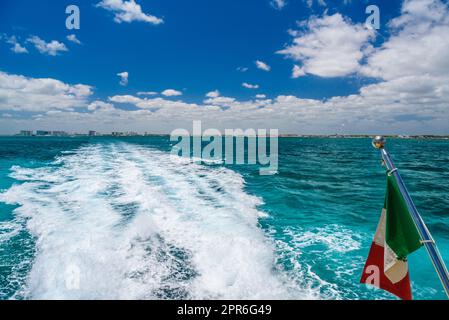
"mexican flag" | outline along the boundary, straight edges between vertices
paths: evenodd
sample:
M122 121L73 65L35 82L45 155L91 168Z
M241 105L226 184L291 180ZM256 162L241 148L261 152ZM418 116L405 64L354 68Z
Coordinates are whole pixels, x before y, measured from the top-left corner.
M375 286L387 291L403 299L411 300L412 297L407 260L407 256L422 246L419 234L409 212L406 204L401 194L396 180L393 175L387 175L387 189L384 206L381 216L362 275L361 282Z

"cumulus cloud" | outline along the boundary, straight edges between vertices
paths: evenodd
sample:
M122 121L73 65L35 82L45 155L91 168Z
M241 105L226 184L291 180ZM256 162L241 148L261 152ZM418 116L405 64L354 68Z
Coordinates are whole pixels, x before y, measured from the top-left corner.
M29 111L46 111L56 109L72 109L78 107L82 107L86 106L88 97L92 95L92 89L90 86L81 84L71 85L67 84L55 79L47 78L32 78L0 72L0 110Z
M75 34L71 34L69 35L65 38L68 38L66 39L72 42L80 45L81 43L81 41L77 38Z
M161 109L170 109L178 111L192 111L200 107L196 104L192 104L181 101L176 101L168 100L161 98L141 98L130 95L119 95L115 96L109 97L109 101L116 103L123 104L131 104L141 109L147 109L155 111Z
M12 51L17 54L28 53L28 51L25 47L20 44L16 36L13 36L9 37L5 35L6 41L7 43L12 45L11 50Z
M75 129L82 128L89 130L94 127L97 131L114 131L118 130L167 133L176 128L190 128L193 120L202 120L205 127L211 127L220 129L241 127L246 128L279 128L282 133L302 133L309 134L344 133L442 133L447 132L449 90L443 95L424 95L416 90L426 84L434 88L431 76L419 83L413 83L413 79L397 81L394 85L386 82L366 86L357 94L321 100L307 99L291 95L281 95L272 100L260 96L253 100L241 101L234 98L221 96L206 99L202 104L189 103L158 98L144 98L128 95L110 97L108 103L95 101L89 105L89 113L73 111L69 109L63 112L54 112L42 114L27 122L11 119L7 121L0 120L0 124L9 126L16 122L17 128L39 126L52 128L59 125ZM126 110L114 108L112 104L133 104L138 110ZM425 108L426 104L432 107Z
M284 0L273 0L269 3L273 6L272 7L278 10L280 10L285 7L286 3L286 1Z
M182 94L182 92L172 89L167 89L165 90L161 93L161 94L168 97L177 96L181 96Z
M440 105L441 100L434 100L437 106L427 110L422 108L422 101L414 100L421 95L413 92L416 87L408 89L409 95L404 101L395 101L399 92L403 93L404 87L408 87L411 83L404 82L392 87L385 88L378 84L366 87L358 94L324 100L306 99L290 95L281 95L273 99L261 99L242 101L229 97L208 98L201 104L192 104L181 101L174 101L161 98L141 98L129 95L109 97L110 106L102 109L96 101L90 106L91 114L70 111L48 114L39 118L40 125L44 119L49 124L70 123L71 127L76 123L87 128L95 128L114 131L118 128L146 131L149 129L166 133L177 127L190 128L192 120L202 120L205 126L221 129L241 127L268 128L279 128L281 132L312 133L376 133L380 130L384 133L431 132L444 132L447 127L445 121L449 119L446 105ZM134 104L138 109L133 111L112 108L112 104ZM440 116L437 120L431 120L435 112ZM429 122L433 124L432 128L429 127ZM411 106L406 102L412 102ZM379 96L380 91L383 95Z
M116 75L120 77L120 85L125 86L129 85L128 84L129 73L125 71L120 73L119 73Z
M236 70L240 72L245 72L249 70L249 68L247 67L238 67Z
M144 99L130 95L117 95L115 96L109 97L109 100L113 102L125 104L132 104L136 105L141 102L144 101L148 100L146 99Z
M284 8L287 4L287 1L285 0L272 0L270 3L272 7L278 10L280 10ZM310 9L314 4L315 3L320 6L326 6L326 2L323 0L303 0L303 2L305 2ZM343 0L344 4L351 2L351 0Z
M105 101L96 100L88 105L88 107L87 107L89 111L103 110L104 111L110 111L114 109L114 107L112 104L104 102Z
M258 69L260 69L264 71L268 71L267 72L271 71L271 67L269 65L262 61L258 60L256 60L255 63Z
M206 97L211 98L216 98L220 96L220 92L217 90L209 92L206 95Z
M326 2L323 0L306 0L307 5L310 7L311 7L316 3L321 6L326 6ZM344 2L345 4L349 2L351 0L344 0Z
M255 97L258 99L265 99L266 97L266 95L264 94L257 94Z
M429 74L436 77L449 76L449 36L449 12L447 4L437 0L406 0L402 7L402 15L390 22L392 35L380 48L373 50L368 56L367 63L361 70L362 75L388 80L392 80L404 77L413 77Z
M298 65L294 65L293 69L292 70L292 78L295 79L301 77L299 76L303 76L307 74L306 73L303 69L304 68L299 67Z
M208 99L204 100L204 103L207 105L211 105L221 107L231 107L237 103L236 99L231 97L215 96L217 97L209 97Z
M137 95L148 95L150 96L159 94L157 93L159 92L149 91L140 91L142 92L138 92Z
M114 21L118 23L126 22L130 23L134 21L139 21L148 23L156 25L163 23L163 19L157 17L143 12L141 6L133 0L126 1L122 0L103 0L96 5L114 13Z
M449 11L446 4L437 0L409 0L404 2L400 16L390 21L391 34L381 45L367 53L366 60L358 69L359 74L375 78L376 82L361 87L359 91L353 94L322 99L308 99L293 95L280 95L271 99L257 94L254 99L244 100L223 96L214 91L200 103L189 103L180 100L126 95L110 97L107 102L86 102L92 93L90 87L81 85L70 85L54 79L35 79L0 73L0 111L13 116L9 118L0 118L0 127L2 131L36 126L52 128L57 125L65 127L90 129L95 128L99 131L139 131L168 132L176 128L190 128L193 120L202 120L205 128L278 128L284 133L325 134L339 133L388 134L447 134L449 119L449 64L447 60L449 53L449 31ZM15 110L25 110L39 112L31 119L14 119ZM114 109L113 104L133 104L137 110ZM78 111L79 106L90 112ZM402 67L396 68L397 63Z
M321 18L313 17L307 21L300 23L304 30L300 31L289 31L294 38L292 43L278 53L301 63L303 72L323 77L340 77L349 75L358 72L360 68L360 63L364 55L364 51L369 44L369 40L375 36L374 31L366 28L363 24L354 24L349 20L345 18L341 14L337 13L331 16L325 15Z
M27 42L32 43L35 47L40 53L45 54L52 56L56 56L61 52L69 51L68 50L64 43L53 40L49 42L47 42L43 40L37 36L33 36L29 38L28 37Z
M245 88L250 89L258 89L259 87L259 85L257 84L250 84L246 82L244 82L243 84L242 82L242 86Z

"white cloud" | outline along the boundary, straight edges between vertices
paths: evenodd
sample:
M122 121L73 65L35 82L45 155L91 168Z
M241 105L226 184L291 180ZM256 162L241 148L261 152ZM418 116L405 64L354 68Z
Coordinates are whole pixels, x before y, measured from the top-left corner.
M440 21L444 19L447 11L447 2L446 4L438 0L423 0L419 1L413 0L404 0L401 10L401 16L394 19L388 24L395 28L399 28L408 25L412 23L416 24L431 23L435 21ZM417 28L419 32L420 28Z
M207 105L219 106L224 107L230 107L234 105L237 102L235 98L218 96L216 97L210 97L210 98L205 100L204 103Z
M407 0L402 7L402 15L390 22L392 35L381 47L373 51L368 55L367 64L362 68L361 73L366 76L376 77L385 80L392 80L405 77L425 75L442 76L449 76L449 13L448 6L437 0L427 0L413 1Z
M127 104L132 104L136 105L142 101L146 101L146 99L144 99L130 95L115 95L117 96L109 97L109 99L110 101L118 103Z
M59 54L59 52L63 52L68 51L68 50L64 43L59 42L55 40L50 41L52 42L47 42L43 40L37 36L33 36L29 38L28 37L27 42L32 43L35 47L40 53L45 54L52 56L55 56Z
M138 92L137 95L148 95L150 96L159 94L157 93L159 92L149 91L140 91L142 92Z
M272 0L270 3L274 8L280 10L285 7L286 3L286 1L284 0Z
M65 38L68 38L66 39L72 42L80 45L81 43L81 41L77 38L75 34L71 34L69 35Z
M28 53L28 50L24 47L19 44L20 43L15 43L13 47L10 49L15 53Z
M385 39L382 45L369 52L360 74L377 77L377 83L363 86L357 93L317 100L290 95L280 95L270 100L259 94L253 99L244 101L215 94L208 95L202 103L189 103L179 100L130 96L112 96L108 102L87 102L91 88L69 85L53 79L35 79L0 73L0 111L14 115L14 109L41 112L32 119L0 118L0 130L11 132L25 128L61 127L88 130L94 128L99 131L140 131L169 132L175 128L191 128L192 120L203 120L203 128L278 128L284 133L325 134L339 133L390 134L447 134L449 119L449 62L445 58L449 56L449 35L449 9L440 1L420 0L405 1L400 16L390 23L391 36ZM112 103L128 103L136 106L137 110L114 109ZM90 112L79 112L78 107L90 108Z
M247 67L238 67L236 70L240 72L245 72L249 70L249 68Z
M67 84L55 79L47 78L32 78L0 72L0 110L28 111L46 111L54 109L72 109L78 107L84 107L87 103L87 99L92 93L92 87L80 84L72 85Z
M242 86L245 88L250 89L258 89L259 87L259 85L255 84L250 84L246 82L244 82L243 84L242 82Z
M264 71L268 71L267 72L271 71L271 67L269 65L262 61L258 60L256 60L255 63L258 69L260 69Z
M168 97L177 96L181 96L182 94L182 92L172 89L167 89L165 90L161 93L161 94Z
M266 97L266 95L264 94L257 94L255 97L258 99L265 99Z
M318 5L322 6L326 6L326 2L323 0L316 0L316 2ZM306 0L307 5L310 7L312 7L315 1L315 0ZM345 5L348 1L351 1L349 0L344 0Z
M89 111L94 111L99 110L106 111L110 111L114 109L114 107L112 104L108 103L98 100L96 100L88 105L88 107L87 107Z
M320 18L314 17L307 21L300 24L305 27L305 31L291 31L290 34L294 37L293 43L282 50L277 52L303 64L303 72L323 77L340 77L349 75L358 72L360 68L360 63L364 55L364 50L369 44L369 40L374 37L374 31L366 28L363 24L353 24L338 13L331 16L326 15Z
M220 96L220 92L217 90L209 92L206 95L206 97L211 98L216 98Z
M272 0L270 3L272 7L278 10L280 10L284 8L287 4L287 1L285 0ZM315 2L319 5L322 6L326 6L326 2L323 0L303 0L303 2L305 2L309 8L311 8ZM351 2L351 0L343 0L344 4Z
M301 77L299 76L303 76L306 75L305 70L304 72L303 68L299 67L298 65L294 65L293 69L292 70L292 78L295 79Z
M15 53L19 54L24 53L28 53L28 50L19 43L18 39L14 36L9 37L5 35L6 41L7 43L12 45L11 50L12 51Z
M153 99L145 98L141 98L130 95L118 95L116 96L109 97L109 101L122 104L131 104L141 109L149 109L154 111L160 109L167 110L175 110L176 112L185 111L193 111L200 107L196 104L192 104L186 103L182 101L176 101L168 100L161 98L151 98Z
M204 128L211 127L220 129L229 128L278 128L285 133L303 133L307 134L344 133L446 133L449 119L449 90L436 95L429 91L423 95L422 86L427 85L429 89L442 84L442 80L436 80L429 77L416 84L414 79L404 79L395 83L385 82L364 87L358 94L322 100L306 99L290 95L281 95L272 100L260 97L254 100L240 101L234 98L221 96L207 99L201 104L194 104L157 98L141 98L129 95L109 97L109 103L94 101L88 106L90 113L71 110L41 114L26 121L0 119L0 126L4 132L6 128L19 128L47 127L52 129L56 127L90 130L94 128L98 131L150 131L167 133L176 128L190 128L193 120L203 120ZM135 105L139 110L126 110L113 108L112 103Z
M129 23L135 21L139 21L148 23L156 25L163 23L163 20L157 17L143 12L141 6L133 0L126 1L122 0L103 0L96 5L114 13L115 14L114 21L118 23L126 22Z
M125 86L129 85L128 84L129 73L125 71L120 73L119 73L116 75L120 77L120 85Z

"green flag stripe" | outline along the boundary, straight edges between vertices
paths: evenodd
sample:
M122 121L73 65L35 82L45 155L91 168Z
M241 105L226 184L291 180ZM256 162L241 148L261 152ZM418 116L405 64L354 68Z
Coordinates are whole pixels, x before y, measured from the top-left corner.
M420 237L417 229L408 210L405 200L403 198L396 180L392 174L391 176L387 176L387 192L385 202L386 213L386 242L388 245L395 253L399 259L405 259L408 255L421 247Z

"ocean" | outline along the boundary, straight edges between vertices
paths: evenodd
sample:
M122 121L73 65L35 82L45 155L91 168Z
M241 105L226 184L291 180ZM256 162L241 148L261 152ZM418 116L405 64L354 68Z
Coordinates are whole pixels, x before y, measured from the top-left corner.
M183 159L171 161L169 155L171 144L168 137L142 137L110 138L104 137L52 138L0 137L0 299L396 299L386 292L359 284L360 275L378 222L385 192L385 171L380 164L380 156L368 139L282 138L279 142L279 173L271 176L259 175L258 165L227 165L215 162L199 164ZM390 139L387 145L422 216L434 237L445 260L449 264L449 141ZM413 294L416 299L444 299L445 295L424 248L408 257Z

